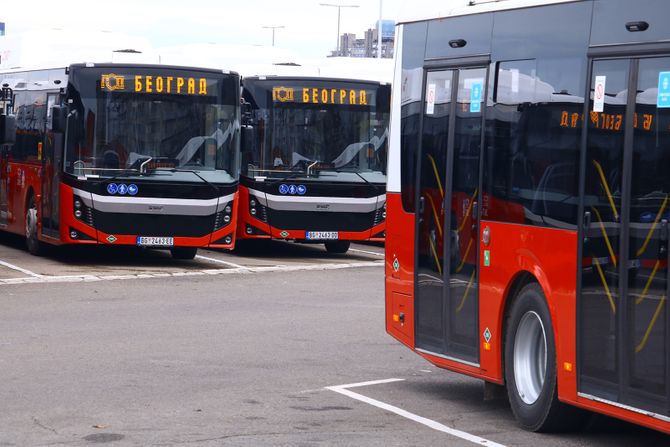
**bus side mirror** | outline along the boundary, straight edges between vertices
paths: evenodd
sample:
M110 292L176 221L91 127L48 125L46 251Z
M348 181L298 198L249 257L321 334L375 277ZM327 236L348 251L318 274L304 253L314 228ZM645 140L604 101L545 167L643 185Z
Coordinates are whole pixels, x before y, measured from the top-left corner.
M241 128L241 143L240 148L243 153L251 153L253 149L254 128L250 126L245 126Z
M16 140L16 115L0 115L0 137L1 139L0 144L14 144Z
M247 126L251 126L254 124L253 121L252 107L250 103L246 102L242 102L240 107L241 117L241 123L243 127Z
M51 113L51 130L56 133L64 133L66 128L67 112L66 108L62 106L53 106Z

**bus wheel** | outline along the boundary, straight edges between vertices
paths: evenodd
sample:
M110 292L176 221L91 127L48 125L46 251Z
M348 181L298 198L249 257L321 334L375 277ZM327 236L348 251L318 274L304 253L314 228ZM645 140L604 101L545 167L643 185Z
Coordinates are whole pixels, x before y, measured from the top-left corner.
M197 251L197 247L174 247L170 249L171 254L174 259L187 260L193 260L196 255Z
M339 254L343 254L347 252L350 246L350 241L328 241L330 242L325 242L325 246L326 250L330 253Z
M537 283L531 283L522 288L514 302L507 320L504 351L505 355L505 377L510 405L516 419L524 429L540 432L565 431L579 426L578 418L581 412L576 408L560 403L557 394L555 341L550 315L542 289Z
M29 252L34 255L40 255L42 250L41 242L38 240L37 231L37 209L35 200L33 195L31 195L26 208L25 223L25 229L26 245Z

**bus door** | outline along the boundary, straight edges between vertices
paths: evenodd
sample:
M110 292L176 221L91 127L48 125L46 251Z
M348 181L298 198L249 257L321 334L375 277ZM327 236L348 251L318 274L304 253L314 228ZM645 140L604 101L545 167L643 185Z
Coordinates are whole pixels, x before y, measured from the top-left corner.
M426 72L424 87L425 92L418 183L417 254L415 274L416 349L470 364L479 364L478 340L479 322L477 253L478 239L479 165L482 136L482 115L487 79L487 68L432 69Z
M670 57L645 57L593 60L591 66L589 111L585 118L587 130L583 204L584 214L581 231L581 289L578 298L578 321L579 391L582 396L603 400L670 417L670 347L669 343L670 317L668 310L668 232L670 213Z
M60 171L60 167L62 162L63 144L63 134L60 132L46 131L41 155L42 163L42 185L41 204L42 234L50 237L59 238L59 225L60 199L59 195ZM47 119L48 123L52 122L53 106L57 104L58 97L57 93L47 94Z

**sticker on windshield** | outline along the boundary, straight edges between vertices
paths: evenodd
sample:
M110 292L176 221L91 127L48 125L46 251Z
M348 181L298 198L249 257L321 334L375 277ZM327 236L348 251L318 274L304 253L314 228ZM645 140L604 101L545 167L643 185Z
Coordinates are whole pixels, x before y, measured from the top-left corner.
M606 76L596 76L595 79L594 95L593 104L593 111L601 113L604 111L605 99Z
M481 111L481 101L482 97L483 83L479 82L471 84L470 113L477 113Z
M299 195L303 195L305 194L307 190L306 186L302 185L298 185L297 188L297 192Z
M118 187L118 194L123 195L124 195L127 193L128 189L127 185L123 184L119 184Z
M133 196L137 194L138 192L138 187L134 184L129 184L127 190L128 194Z
M427 88L426 97L426 115L430 115L434 114L435 101L436 89L436 84L429 84Z
M111 183L107 185L107 192L112 195L116 194L118 190L118 188L116 184L115 183Z
M279 193L284 195L288 193L289 192L289 188L288 185L284 184L281 184L279 187Z
M657 108L670 108L670 72L666 71L667 72L659 72L658 92L657 103Z

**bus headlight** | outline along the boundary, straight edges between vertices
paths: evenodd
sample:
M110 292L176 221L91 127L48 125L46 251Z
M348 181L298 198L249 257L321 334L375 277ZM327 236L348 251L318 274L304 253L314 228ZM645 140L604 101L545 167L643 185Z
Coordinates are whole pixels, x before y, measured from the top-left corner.
M82 205L81 201L79 199L75 199L74 202L74 206L77 210L81 209Z
M256 215L256 211L257 212L255 208L251 208L250 210L250 214L252 215Z
M228 215L225 215L223 219L225 223L229 223L231 219L232 218Z
M78 237L78 232L74 230L72 230L71 229L70 234L71 239L77 239Z
M230 205L227 205L224 210L226 214L227 213L231 213L232 209Z
M257 203L256 200L252 198L253 199L250 199L249 203L251 207L255 207Z
M74 211L74 213L75 217L80 218L81 218L82 214L82 211L78 209Z

